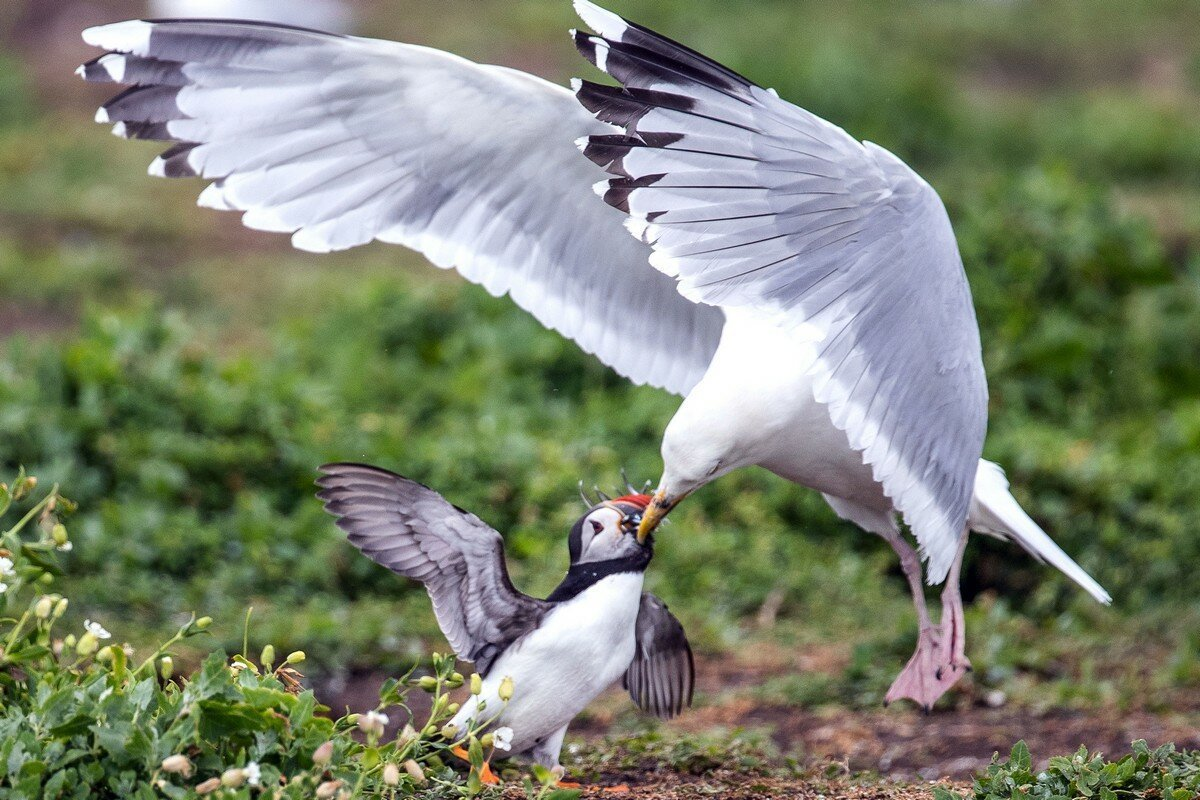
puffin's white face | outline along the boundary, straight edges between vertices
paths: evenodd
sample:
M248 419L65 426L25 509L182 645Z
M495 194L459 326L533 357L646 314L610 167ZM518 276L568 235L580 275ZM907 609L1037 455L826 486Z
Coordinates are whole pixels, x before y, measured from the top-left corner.
M622 557L642 547L636 541L636 528L637 520L610 506L600 506L589 512L582 521L580 532L580 550L579 563L607 560Z

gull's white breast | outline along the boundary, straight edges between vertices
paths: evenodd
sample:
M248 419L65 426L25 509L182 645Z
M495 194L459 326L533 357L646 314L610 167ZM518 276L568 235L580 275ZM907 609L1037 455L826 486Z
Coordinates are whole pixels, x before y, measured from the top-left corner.
M869 508L890 511L891 505L860 454L851 448L845 433L834 426L826 407L815 399L811 369L816 357L816 333L806 326L787 330L752 312L727 308L727 323L720 343L707 372L682 405L665 432L663 447L665 469L664 484L706 480L742 466L758 465L792 481Z

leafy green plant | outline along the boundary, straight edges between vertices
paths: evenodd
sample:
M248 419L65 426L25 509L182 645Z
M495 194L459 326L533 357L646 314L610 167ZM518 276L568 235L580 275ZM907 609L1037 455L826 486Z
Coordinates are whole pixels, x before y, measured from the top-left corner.
M1007 761L1000 762L997 754L985 773L976 776L970 796L974 800L1063 800L1080 797L1101 800L1117 800L1122 797L1191 800L1200 794L1200 751L1177 751L1172 743L1151 749L1144 739L1132 742L1130 753L1115 761L1106 760L1101 753L1090 753L1084 746L1071 756L1059 756L1051 758L1046 769L1035 773L1030 752L1024 741L1016 742ZM940 787L934 789L935 800L965 800L966 795Z
M273 646L267 645L254 661L243 652L230 658L220 651L209 654L196 674L186 678L175 677L172 648L207 631L212 619L192 617L169 639L140 660L99 623L87 620L79 633L63 631L69 600L47 590L60 571L55 554L73 546L60 516L73 508L55 486L0 535L0 600L5 612L0 624L0 794L7 798L185 798L194 796L296 798L405 797L428 790L440 796L469 797L481 793L480 772L494 737L475 726L463 735L445 725L459 708L448 693L465 684L452 656L433 654L431 675L386 680L374 709L333 719L299 680L304 653L297 651L278 661ZM21 473L11 485L0 484L0 516L37 489L37 480ZM424 723L416 723L406 697L415 688L432 693L431 708ZM409 719L396 738L382 741L390 709L397 709ZM465 748L471 768L466 776L452 768L454 749Z
M602 744L583 748L572 754L571 766L588 772L668 769L672 771L703 775L719 770L734 770L740 773L756 774L764 772L779 755L767 737L760 731L748 731L740 729L714 731L703 734L670 734L654 728L636 734L606 737Z

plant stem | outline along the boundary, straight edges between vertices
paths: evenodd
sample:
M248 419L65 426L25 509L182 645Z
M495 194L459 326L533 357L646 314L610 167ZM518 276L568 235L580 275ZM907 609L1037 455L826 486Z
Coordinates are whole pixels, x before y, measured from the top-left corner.
M6 539L17 534L58 495L59 485L55 484L44 498L34 506L11 528L0 535Z

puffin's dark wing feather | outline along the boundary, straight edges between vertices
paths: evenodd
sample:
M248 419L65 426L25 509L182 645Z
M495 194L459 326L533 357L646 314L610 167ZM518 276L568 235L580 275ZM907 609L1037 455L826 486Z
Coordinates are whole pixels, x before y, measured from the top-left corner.
M681 623L672 615L664 602L652 594L643 593L636 623L636 641L634 658L623 679L623 685L640 708L667 720L678 715L684 707L691 705L694 687L694 666L693 655Z
M517 639L537 625L548 609L548 604L517 591L508 576L500 534L476 517L452 505L433 490L396 474L370 466L344 463L321 466L318 495L352 544L371 559L397 573L422 582L429 593L439 625L458 656L474 662L481 674L486 674L496 657Z

